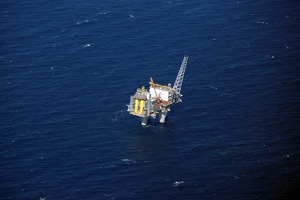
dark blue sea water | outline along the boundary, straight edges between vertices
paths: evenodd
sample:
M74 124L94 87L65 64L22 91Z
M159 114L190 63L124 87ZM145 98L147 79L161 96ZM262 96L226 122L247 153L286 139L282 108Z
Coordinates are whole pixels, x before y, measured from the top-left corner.
M269 0L252 1L248 0L233 1L213 0L209 1L191 0L135 0L127 1L123 0L81 1L76 0L36 1L23 1L8 0L0 2L0 66L1 70L0 93L0 199L33 199L37 200L68 199L137 199L295 199L299 198L300 172L300 97L300 63L300 5L297 1ZM137 87L147 86L151 75L157 83L165 84L174 82L185 52L190 56L182 88L183 102L173 106L166 124L161 125L155 120L145 127L140 126L140 119L128 114L126 105Z

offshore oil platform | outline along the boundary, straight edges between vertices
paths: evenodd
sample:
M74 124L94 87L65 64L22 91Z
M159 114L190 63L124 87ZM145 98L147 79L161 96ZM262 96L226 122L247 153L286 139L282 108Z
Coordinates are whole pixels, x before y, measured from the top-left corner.
M136 116L141 117L141 125L147 125L149 117L156 118L158 113L160 123L164 123L171 106L177 103L182 102L181 98L182 96L181 92L181 88L183 81L185 70L187 65L188 57L186 54L183 59L182 63L173 87L171 87L171 84L165 85L155 84L153 80L150 76L150 87L148 91L145 87L138 88L135 94L130 97L130 103L127 111L131 114Z

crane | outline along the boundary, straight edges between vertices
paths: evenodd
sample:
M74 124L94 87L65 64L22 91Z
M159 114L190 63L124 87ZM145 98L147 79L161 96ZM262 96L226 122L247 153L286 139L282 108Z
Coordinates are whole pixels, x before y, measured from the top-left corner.
M150 86L149 91L143 87L137 89L136 93L130 97L130 104L126 106L128 106L128 113L142 118L142 125L147 125L148 120L150 116L156 116L156 114L159 114L159 122L164 123L167 115L170 110L170 106L177 103L182 102L181 100L182 94L180 94L183 81L183 79L187 64L188 60L188 56L186 54L184 57L179 71L174 84L172 88L170 84L166 85L162 85L154 83L153 78L150 77Z
M150 77L150 84L154 90L155 95L157 100L157 104L159 104L161 101L160 95L157 95L157 94L154 82L152 77Z
M188 56L186 55L185 55L183 60L179 71L174 84L173 87L175 89L176 93L180 94L181 89L182 85L185 72L188 60Z

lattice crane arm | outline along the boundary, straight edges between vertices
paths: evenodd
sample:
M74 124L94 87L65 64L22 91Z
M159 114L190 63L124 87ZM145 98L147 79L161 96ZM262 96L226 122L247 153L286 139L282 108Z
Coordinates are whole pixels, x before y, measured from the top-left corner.
M188 56L186 55L185 55L182 62L181 66L176 79L173 87L175 89L176 93L180 94L181 89L183 81L184 75L188 60Z

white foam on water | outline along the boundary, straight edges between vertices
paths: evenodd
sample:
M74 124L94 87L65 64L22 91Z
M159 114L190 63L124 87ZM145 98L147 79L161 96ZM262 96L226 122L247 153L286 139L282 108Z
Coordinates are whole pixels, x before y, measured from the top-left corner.
M136 163L136 161L129 159L125 158L121 160L123 162L129 165L133 163Z
M84 23L89 23L91 21L88 19L80 21L79 22L78 20L76 24L79 25L83 24ZM93 19L93 21L94 21L94 20Z
M179 185L184 183L184 181L175 181L173 184L173 186L178 187L176 186L180 186Z
M213 89L218 90L218 88L213 86L208 86Z

